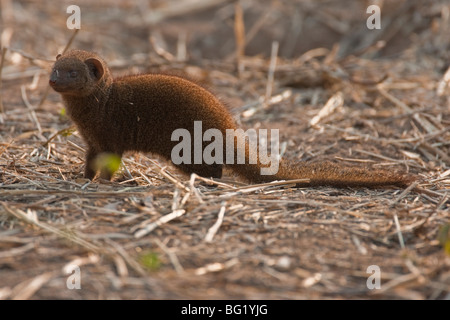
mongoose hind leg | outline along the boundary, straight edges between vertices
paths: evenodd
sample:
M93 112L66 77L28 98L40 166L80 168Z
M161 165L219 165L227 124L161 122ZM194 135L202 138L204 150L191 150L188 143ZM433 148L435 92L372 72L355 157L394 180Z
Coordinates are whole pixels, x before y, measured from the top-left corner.
M223 165L221 164L213 164L209 165L205 164L180 164L175 166L178 168L189 175L193 173L206 178L220 178L222 177Z

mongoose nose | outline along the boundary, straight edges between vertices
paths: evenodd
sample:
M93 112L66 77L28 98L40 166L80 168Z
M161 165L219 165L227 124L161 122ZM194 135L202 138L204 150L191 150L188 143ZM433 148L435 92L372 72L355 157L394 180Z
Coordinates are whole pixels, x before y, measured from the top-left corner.
M53 70L53 71L50 76L49 83L51 85L55 85L58 77L58 72L57 70Z

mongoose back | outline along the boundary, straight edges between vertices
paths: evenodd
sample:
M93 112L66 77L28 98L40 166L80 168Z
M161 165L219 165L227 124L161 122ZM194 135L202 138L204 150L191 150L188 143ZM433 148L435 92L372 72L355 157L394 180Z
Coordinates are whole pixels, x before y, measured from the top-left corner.
M49 83L53 89L62 95L69 116L73 121L87 144L86 164L84 176L92 180L96 174L95 158L102 153L112 153L121 157L127 151L152 152L171 160L172 149L179 143L172 140L172 133L178 129L186 129L194 136L194 121L201 121L203 133L209 129L218 129L223 135L224 155L226 142L225 138L227 129L238 129L234 119L221 101L205 88L189 80L177 76L154 74L131 75L117 78L113 78L104 60L94 53L80 50L72 50L62 55L58 55L50 77ZM263 176L260 171L263 166L259 160L253 164L249 163L249 156L256 151L245 146L245 164L227 164L242 177L253 183L267 182L275 180L310 179L299 186L323 186L327 185L341 187L359 186L363 187L398 186L405 187L416 179L411 175L387 170L355 166L343 166L330 161L318 162L308 162L281 160L277 172ZM179 163L175 165L187 174L195 173L203 177L221 178L223 163L194 163ZM100 171L100 178L110 179L113 172L103 167ZM207 145L202 141L202 148Z

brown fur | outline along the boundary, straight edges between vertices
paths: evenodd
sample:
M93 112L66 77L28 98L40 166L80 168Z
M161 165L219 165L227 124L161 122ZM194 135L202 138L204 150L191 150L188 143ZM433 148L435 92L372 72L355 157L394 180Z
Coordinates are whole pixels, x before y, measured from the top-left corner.
M100 153L113 153L121 156L127 151L153 152L170 160L172 148L180 142L170 140L174 129L185 128L193 135L194 121L202 121L202 131L212 128L219 129L225 138L226 129L237 129L235 122L225 106L209 91L193 82L177 76L157 74L133 75L113 79L105 62L97 54L79 50L72 50L58 57L50 78L50 85L61 94L67 107L68 114L75 123L88 146L86 160L85 177L91 179L95 177L94 160ZM234 164L229 167L251 182L264 182L276 180L309 178L310 182L301 185L330 185L342 187L349 186L384 186L389 185L406 186L415 179L411 176L386 170L361 167L349 167L326 161L317 163L284 161L280 162L278 174L272 175L260 175L261 164ZM196 173L202 176L218 178L222 177L222 164L208 164L178 164L180 169L188 174ZM101 178L110 179L112 173L105 169L101 169ZM256 151L246 148L246 159L250 153ZM203 143L204 148L208 143Z

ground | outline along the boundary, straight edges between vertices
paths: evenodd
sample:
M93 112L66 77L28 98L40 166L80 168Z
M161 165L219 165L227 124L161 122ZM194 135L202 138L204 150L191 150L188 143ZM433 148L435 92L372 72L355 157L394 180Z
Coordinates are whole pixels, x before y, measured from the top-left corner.
M1 70L0 157L0 299L448 299L450 294L449 220L450 160L450 70L450 7L447 1L376 1L381 7L381 29L368 30L367 1L204 1L193 6L192 1L150 1L137 4L131 1L77 1L81 11L81 28L77 34L66 26L70 1L1 1L1 46L6 49ZM96 51L106 59L115 75L143 72L175 71L200 80L226 103L242 128L279 129L284 157L308 161L330 160L353 166L369 165L408 172L418 178L409 188L390 187L377 189L317 187L296 188L290 183L252 186L227 171L223 179L215 181L182 175L170 163L151 154L126 154L122 168L112 182L83 179L85 144L65 114L61 97L47 87L49 71L56 55L68 47Z

